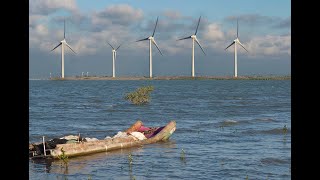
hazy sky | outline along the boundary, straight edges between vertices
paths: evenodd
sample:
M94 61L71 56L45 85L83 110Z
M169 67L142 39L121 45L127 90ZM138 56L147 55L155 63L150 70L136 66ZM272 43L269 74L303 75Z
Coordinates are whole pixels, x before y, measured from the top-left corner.
M195 76L232 76L234 71L234 47L226 48L236 37L237 18L239 22L239 38L241 42L250 53L238 46L238 76L249 75L291 75L291 0L267 0L263 1L251 0L240 1L236 0L203 0L199 1L189 0L29 0L29 78L43 78L61 75L61 47L51 51L63 38L64 18L66 22L66 41L77 54L73 53L69 48L65 47L65 77L84 74L103 76L112 76L112 50L107 42L116 47L123 43L117 52L116 67L116 76L149 76L149 41L134 42L137 40L151 36L158 16L158 23L154 37L163 55L159 53L155 46L152 46L153 58L153 76L191 76L192 39L177 41L177 39L195 34L198 19L201 16L197 37L207 55L204 55L199 46L195 43Z

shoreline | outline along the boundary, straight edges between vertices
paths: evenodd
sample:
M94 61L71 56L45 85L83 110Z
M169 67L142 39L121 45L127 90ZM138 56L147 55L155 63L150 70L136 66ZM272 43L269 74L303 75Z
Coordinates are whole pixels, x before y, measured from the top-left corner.
M230 76L201 76L197 77L181 76L157 76L152 78L146 77L113 77L115 78L108 76L99 76L79 77L65 77L64 79L60 78L49 78L46 80L291 80L291 76L288 75L284 76L286 75L282 76L240 76L236 77Z

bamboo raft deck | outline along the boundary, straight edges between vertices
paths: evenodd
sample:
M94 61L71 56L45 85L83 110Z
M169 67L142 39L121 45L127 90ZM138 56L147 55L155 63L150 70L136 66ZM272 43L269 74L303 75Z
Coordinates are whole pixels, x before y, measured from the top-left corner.
M87 155L100 152L106 152L121 149L139 146L155 143L161 141L167 141L176 129L176 121L170 121L167 125L162 127L158 127L159 132L155 132L155 134L148 138L141 140L135 137L130 135L131 133L136 132L140 129L143 125L142 121L138 120L130 127L127 130L123 131L129 135L126 137L118 137L99 140L91 141L81 141L72 143L60 144L56 144L55 148L49 149L45 149L46 143L29 144L29 158L34 159L59 159L63 155L69 157L73 157ZM34 149L33 150L34 146L39 146L43 147L43 150L39 152Z

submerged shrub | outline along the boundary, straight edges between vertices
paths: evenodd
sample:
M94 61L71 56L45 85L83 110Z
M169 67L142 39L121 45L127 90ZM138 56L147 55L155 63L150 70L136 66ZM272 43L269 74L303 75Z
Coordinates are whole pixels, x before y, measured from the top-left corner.
M152 86L143 86L145 87L141 87L137 89L136 90L136 91L129 93L125 95L125 99L130 101L132 103L138 105L149 103L151 98L150 99L150 94L154 89L154 87Z

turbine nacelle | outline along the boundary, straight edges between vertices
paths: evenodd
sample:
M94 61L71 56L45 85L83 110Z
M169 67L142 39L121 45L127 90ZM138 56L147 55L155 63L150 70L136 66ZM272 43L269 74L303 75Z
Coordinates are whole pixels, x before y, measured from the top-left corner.
M190 37L193 39L197 39L196 36L197 35L191 35Z
M148 39L154 41L154 37L150 36L149 38L148 36Z
M114 49L112 49L112 52L116 52L116 50Z

